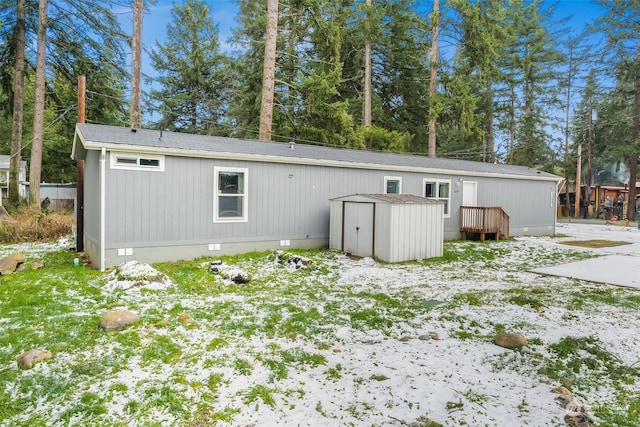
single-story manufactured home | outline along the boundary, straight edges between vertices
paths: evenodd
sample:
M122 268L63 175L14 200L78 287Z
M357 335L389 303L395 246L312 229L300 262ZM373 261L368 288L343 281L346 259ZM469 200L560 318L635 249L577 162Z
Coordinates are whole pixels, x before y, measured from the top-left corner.
M443 211L443 239L461 238L461 206L498 207L509 219L509 235L552 235L555 231L558 176L525 167L309 145L259 141L90 124L77 124L71 157L76 160L84 160L84 248L94 267L103 269L134 259L143 262L157 262L283 248L328 248L330 233L330 200L354 194L406 194L440 200Z

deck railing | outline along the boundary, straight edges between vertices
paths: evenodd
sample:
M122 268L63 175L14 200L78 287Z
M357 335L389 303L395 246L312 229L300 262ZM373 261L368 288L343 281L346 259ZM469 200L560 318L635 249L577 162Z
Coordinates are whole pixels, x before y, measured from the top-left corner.
M467 233L474 233L478 234L483 242L486 234L495 234L496 241L502 238L509 238L509 215L500 207L461 206L460 211L460 229L463 239L467 239Z

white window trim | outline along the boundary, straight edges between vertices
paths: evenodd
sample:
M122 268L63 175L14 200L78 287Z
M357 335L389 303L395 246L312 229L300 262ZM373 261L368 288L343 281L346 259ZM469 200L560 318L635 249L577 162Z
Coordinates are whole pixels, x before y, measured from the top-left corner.
M451 180L435 179L427 178L423 178L422 191L422 196L426 198L426 183L431 183L436 184L437 197L428 197L436 200L441 200L446 201L447 206L446 213L444 213L444 218L450 218L451 214L451 195L452 193ZM442 183L447 183L449 187L449 198L441 198L439 193L440 189L439 184Z
M220 167L214 167L214 185L213 189L214 193L213 220L214 223L235 223L248 222L248 196L249 192L248 185L248 168ZM244 174L244 184L243 203L242 207L243 215L242 217L218 217L218 178L220 172L235 172Z
M135 170L153 171L160 172L164 172L165 168L165 155L118 152L110 152L110 169ZM158 166L153 166L141 164L143 160L158 160ZM135 161L135 164L131 163L119 163L117 159L126 159L131 161Z
M387 185L388 181L398 181L398 193L396 194L402 194L402 177L394 176L386 176L384 177L383 190L384 194L390 194L388 193L387 192Z

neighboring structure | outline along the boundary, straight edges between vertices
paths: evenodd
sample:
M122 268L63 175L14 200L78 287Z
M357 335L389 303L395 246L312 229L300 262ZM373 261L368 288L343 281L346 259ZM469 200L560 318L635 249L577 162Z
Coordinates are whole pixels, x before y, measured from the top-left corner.
M8 200L8 189L10 178L9 179L10 165L10 155L0 155L0 190L1 194L0 201L0 205L5 204ZM20 161L19 178L19 194L21 198L28 198L27 173L27 163L24 159Z
M500 206L510 216L510 235L551 235L555 233L557 176L523 167L287 143L268 142L86 124L77 124L71 158L85 160L84 195L84 247L94 266L102 269L134 259L144 262L164 261L287 247L318 248L329 246L329 199L354 194L395 193L416 195L443 201L444 239L460 238L459 217L460 206Z
M445 202L412 195L398 194L373 194L371 195L353 195L332 199L330 203L330 230L329 247L362 257L371 257L388 262L398 262L443 256L444 206Z
M76 183L41 183L40 188L40 196L41 202L46 209L50 211L71 211L75 212L75 207L77 195Z

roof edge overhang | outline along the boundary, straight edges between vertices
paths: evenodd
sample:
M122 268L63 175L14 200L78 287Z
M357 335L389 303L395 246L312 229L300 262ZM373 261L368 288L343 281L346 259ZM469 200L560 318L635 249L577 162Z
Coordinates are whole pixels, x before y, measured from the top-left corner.
M476 176L525 180L557 182L564 178L553 176L539 176L484 172L476 172L439 168L418 167L370 163L365 163L295 157L289 157L227 152L215 152L196 150L190 150L111 143L95 142L85 140L79 131L77 131L73 146L72 159L76 155L78 138L81 142L84 150L100 150L104 148L110 151L180 156L187 157L242 161L319 166L359 169L396 171L400 172L435 173L459 176Z
M74 160L84 160L86 157L87 148L87 144L82 134L78 128L77 123L76 125L70 158ZM98 150L101 148L97 148Z

